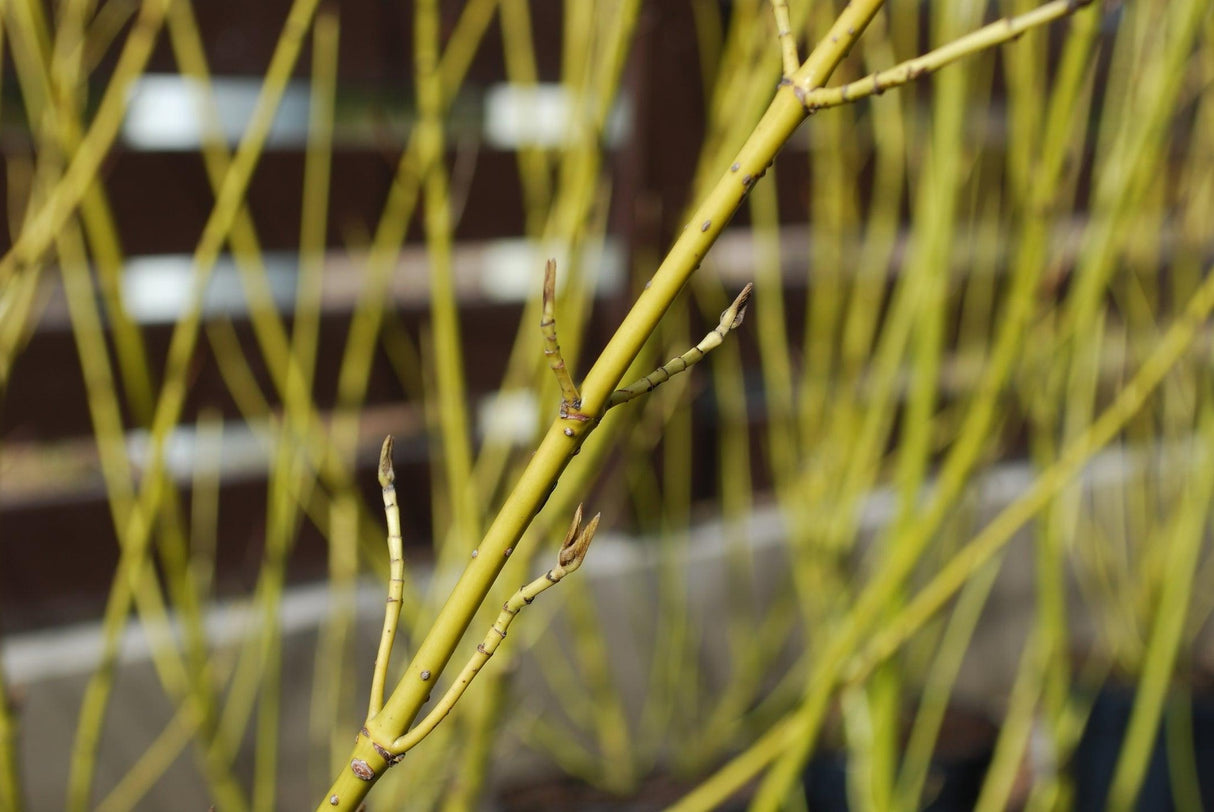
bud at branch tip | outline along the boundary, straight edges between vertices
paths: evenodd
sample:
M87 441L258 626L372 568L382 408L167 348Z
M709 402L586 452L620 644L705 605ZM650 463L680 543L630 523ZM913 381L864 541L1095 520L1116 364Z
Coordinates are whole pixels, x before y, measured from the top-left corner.
M385 439L383 444L381 450L378 474L378 479L382 489L394 485L394 471L392 461L393 437L389 434Z

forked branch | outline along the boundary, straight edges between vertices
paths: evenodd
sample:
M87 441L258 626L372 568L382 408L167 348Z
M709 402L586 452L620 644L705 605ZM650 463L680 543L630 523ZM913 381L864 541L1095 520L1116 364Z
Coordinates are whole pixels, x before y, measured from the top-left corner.
M515 592L505 603L498 617L483 640L441 700L421 722L395 741L389 749L396 760L433 731L450 712L472 681L492 656L506 636L508 628L523 607L530 604L538 595L560 582L563 578L580 567L599 524L601 514L596 514L583 529L582 525L582 506L578 505L573 521L559 551L557 565Z
M611 395L607 408L622 404L651 391L672 377L686 370L703 359L706 355L721 344L728 333L742 323L746 306L753 291L753 283L748 283L730 306L722 313L718 326L704 337L696 346L665 364L629 386L618 389Z

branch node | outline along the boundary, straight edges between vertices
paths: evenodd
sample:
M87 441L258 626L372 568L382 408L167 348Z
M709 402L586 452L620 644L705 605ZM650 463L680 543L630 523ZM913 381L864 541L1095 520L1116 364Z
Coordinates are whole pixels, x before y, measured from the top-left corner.
M459 675L433 709L412 729L396 740L390 750L398 754L397 759L432 732L451 710L506 636L508 628L523 606L528 605L541 593L558 583L581 565L598 526L601 514L596 514L583 528L582 521L583 512L580 504L575 511L572 523L562 543L558 556L559 565L520 588L505 602L497 619L481 641Z

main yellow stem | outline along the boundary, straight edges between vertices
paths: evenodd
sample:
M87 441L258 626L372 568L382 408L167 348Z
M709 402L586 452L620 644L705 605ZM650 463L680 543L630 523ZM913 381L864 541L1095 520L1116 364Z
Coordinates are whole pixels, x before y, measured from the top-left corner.
M770 167L776 155L808 114L792 88L822 85L881 6L883 0L855 0L846 9L789 83L783 83L754 131L697 210L586 377L582 390L582 410L556 418L476 551L390 698L376 717L369 721L337 778L318 806L318 810L355 809L390 764L378 750L392 743L412 723L506 561L506 551L516 545L577 450L595 426L632 361L752 187Z

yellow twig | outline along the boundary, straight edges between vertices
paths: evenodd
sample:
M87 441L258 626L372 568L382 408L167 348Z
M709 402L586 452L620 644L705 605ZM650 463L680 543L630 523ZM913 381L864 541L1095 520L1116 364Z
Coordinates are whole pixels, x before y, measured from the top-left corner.
M607 408L622 404L651 391L672 377L684 371L700 361L711 351L720 346L726 335L742 323L747 303L753 291L753 283L748 283L730 306L722 313L718 326L706 335L696 346L665 364L643 378L628 386L618 389L611 395Z
M780 46L784 77L790 77L796 72L800 65L796 44L792 29L787 0L770 0L777 27L777 35Z
M580 396L567 368L557 340L555 308L555 286L556 264L554 259L549 259L546 265L543 292L543 305L540 325L544 340L544 354L549 360L549 365L559 384L562 396L562 412L566 412L569 408L579 409L581 405Z
M393 438L389 435L385 440L381 450L378 477L381 486L388 530L387 542L389 550L389 588L381 639L375 662L367 719L373 718L382 708L387 672L400 614L404 575L403 552L400 524L400 516L397 502L392 461Z
M582 506L579 505L559 553L557 566L518 590L506 601L497 619L455 681L432 711L416 726L394 742L391 751L398 758L424 738L447 716L475 677L493 655L506 635L510 625L523 607L532 603L537 596L558 583L581 566L599 523L601 514L597 514L582 528ZM429 678L428 672L423 672L422 679Z
M902 85L929 74L961 58L979 53L1018 37L1030 29L1047 24L1068 15L1089 4L1092 0L1054 0L1029 12L1012 17L1005 17L930 52L887 69L837 87L829 88L813 87L807 77L791 82L794 91L808 113L853 102L872 95L880 95L888 89Z
M420 162L427 167L422 178L424 209L423 221L430 282L430 320L435 383L434 396L443 460L441 470L450 520L448 532L437 539L441 564L444 554L467 553L481 533L481 504L475 494L472 473L472 448L467 411L468 396L465 382L459 311L454 285L453 248L454 231L448 173L443 159L446 141L444 118L446 103L439 58L440 26L437 0L421 0L414 4L414 62L419 120L415 128Z

